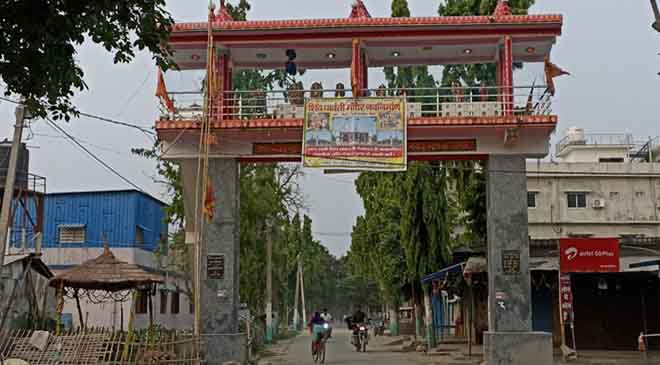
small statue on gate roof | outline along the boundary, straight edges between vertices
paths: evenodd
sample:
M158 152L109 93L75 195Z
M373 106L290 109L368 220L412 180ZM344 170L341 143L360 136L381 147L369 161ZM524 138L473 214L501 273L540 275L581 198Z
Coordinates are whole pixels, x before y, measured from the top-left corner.
M508 0L498 0L498 2L493 14L494 17L504 16L508 16L513 14L512 13L508 3Z
M352 10L350 16L350 18L371 18L371 16L368 10L362 0L355 0L355 1L352 6Z
M225 2L225 0L220 0L220 6L216 13L215 20L221 22L227 21L231 21L235 20L233 18L227 9Z

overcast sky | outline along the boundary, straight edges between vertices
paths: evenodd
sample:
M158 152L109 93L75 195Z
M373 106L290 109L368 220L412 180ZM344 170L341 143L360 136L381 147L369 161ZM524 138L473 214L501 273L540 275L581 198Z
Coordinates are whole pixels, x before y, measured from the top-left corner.
M553 51L552 60L573 74L557 80L558 92L552 107L560 119L558 133L572 125L584 128L589 132L629 132L640 138L659 135L658 113L660 78L657 74L660 69L660 34L651 30L652 14L648 0L579 0L538 0L531 13L560 13L564 15L564 31ZM79 49L78 58L84 70L89 90L76 96L75 103L82 111L126 121L150 128L156 118L155 70L148 54L141 54L130 65L113 65L111 56L98 46L86 45ZM107 171L71 145L42 121L34 121L25 136L31 149L30 172L47 177L48 192L128 188L127 184ZM308 214L313 218L316 235L334 254L342 254L349 248L351 227L362 207L353 185L354 175L324 176L320 171L306 170L301 183L307 196ZM153 142L140 132L87 119L79 119L63 125L71 134L87 143L87 147L145 190L162 199L167 200L163 187L153 183L154 164L129 154L132 147L149 147ZM251 0L252 8L249 19L273 19L347 17L352 0ZM208 0L168 0L168 7L177 21L204 21L206 17ZM439 0L409 0L412 16L436 16ZM347 72L310 72L305 81L320 79L327 86L339 81L349 84ZM13 105L0 101L0 118L6 120L0 132L11 139L14 114ZM388 16L391 0L364 0L373 16ZM166 81L170 90L191 85L191 76L169 73ZM536 77L541 80L541 67L535 65L516 74L516 82L530 82ZM374 85L383 79L378 70L372 70L369 78Z

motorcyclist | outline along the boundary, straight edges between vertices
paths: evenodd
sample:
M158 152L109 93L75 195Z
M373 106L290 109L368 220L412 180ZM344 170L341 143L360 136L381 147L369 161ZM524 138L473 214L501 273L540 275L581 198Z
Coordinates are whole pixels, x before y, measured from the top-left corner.
M353 324L357 325L362 324L366 322L366 315L363 311L362 313L360 306L357 306L356 309L355 313L353 314L352 319Z
M358 335L360 325L365 324L366 322L366 315L363 311L362 313L360 306L356 306L356 310L352 316L351 317L351 323L354 337Z

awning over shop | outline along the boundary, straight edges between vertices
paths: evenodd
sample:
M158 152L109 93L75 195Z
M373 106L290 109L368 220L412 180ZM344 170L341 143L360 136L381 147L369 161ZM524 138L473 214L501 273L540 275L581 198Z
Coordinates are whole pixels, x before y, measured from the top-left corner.
M629 256L620 258L620 264L621 272L633 272L656 271L660 271L660 257L656 256ZM555 257L530 257L529 266L531 271L559 271L559 260ZM487 272L487 262L485 257L470 257L465 265L464 273L474 274Z
M425 284L429 283L435 280L441 280L445 278L448 274L453 273L461 273L466 263L467 262L463 262L458 264L452 265L442 269L441 270L423 277L421 280L422 283Z

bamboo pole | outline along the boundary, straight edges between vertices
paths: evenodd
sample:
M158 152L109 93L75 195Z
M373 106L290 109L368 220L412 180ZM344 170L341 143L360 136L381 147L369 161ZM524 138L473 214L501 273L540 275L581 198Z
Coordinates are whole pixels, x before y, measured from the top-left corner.
M64 284L65 283L61 282L57 292L58 303L56 307L56 316L57 314L56 323L56 335L60 335L61 320L64 303Z
M85 322L83 316L82 309L80 303L78 291L78 289L77 288L74 292L74 296L76 303L77 308L79 316L80 328L83 329L85 328Z
M126 342L122 355L121 360L122 363L127 361L129 354L130 348L130 344L132 340L133 336L133 326L137 296L138 291L134 289L132 296L132 300L129 315Z

